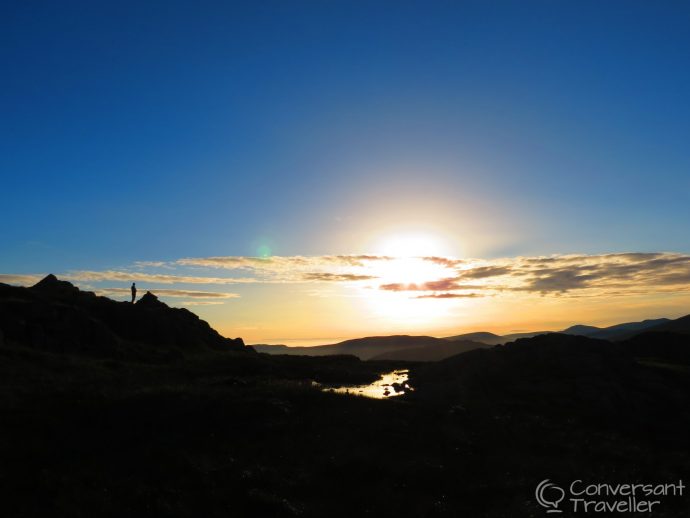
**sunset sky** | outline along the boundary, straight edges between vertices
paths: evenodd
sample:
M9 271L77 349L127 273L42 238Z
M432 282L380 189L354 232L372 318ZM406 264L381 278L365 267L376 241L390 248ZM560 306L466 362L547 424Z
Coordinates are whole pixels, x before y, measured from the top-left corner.
M562 329L577 322L598 325L690 314L690 5L684 2L582 1L272 2L15 2L0 9L0 155L1 193L0 282L29 285L50 272L100 294L125 301L132 281L170 304L191 309L228 337L242 336L247 343L318 344L372 334L430 334L440 336L480 330L503 332Z

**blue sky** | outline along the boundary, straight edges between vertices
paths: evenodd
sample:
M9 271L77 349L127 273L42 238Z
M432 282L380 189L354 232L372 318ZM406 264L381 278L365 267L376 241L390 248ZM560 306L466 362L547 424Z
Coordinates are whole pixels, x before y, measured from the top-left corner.
M446 236L449 255L488 258L579 253L690 251L690 6L682 2L528 2L58 2L5 4L0 15L0 63L4 72L0 88L0 168L3 186L1 271L14 274L124 267L139 261L170 261L186 257L251 256L267 250L282 256L367 253L388 233L431 233Z

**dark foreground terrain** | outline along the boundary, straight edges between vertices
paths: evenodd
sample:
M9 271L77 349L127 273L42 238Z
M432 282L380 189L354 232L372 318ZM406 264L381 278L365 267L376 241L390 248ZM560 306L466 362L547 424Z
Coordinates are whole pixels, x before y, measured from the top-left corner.
M690 483L690 373L687 335L655 333L619 343L555 334L522 340L490 349L477 349L436 363L364 362L350 356L310 357L260 355L236 340L223 339L186 310L173 310L149 297L146 302L127 306L70 289L51 280L39 290L0 286L0 488L3 517L99 517L103 516L236 517L302 516L307 517L498 517L547 516L533 495L537 484L547 478L564 486L577 479L593 483ZM380 374L400 367L409 368L414 392L384 401L322 392L312 381L323 384L368 383ZM666 497L650 516L681 517L690 514L690 498ZM173 327L170 346L157 338Z

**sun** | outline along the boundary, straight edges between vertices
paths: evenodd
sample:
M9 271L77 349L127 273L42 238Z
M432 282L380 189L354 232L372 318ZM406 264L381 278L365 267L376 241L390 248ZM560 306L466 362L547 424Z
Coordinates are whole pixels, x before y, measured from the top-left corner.
M362 293L372 314L382 318L399 329L412 328L422 328L435 324L447 317L449 311L462 303L456 299L436 299L428 297L433 291L426 288L426 283L450 279L458 274L449 264L430 259L440 257L449 258L447 245L443 240L433 234L421 233L407 233L388 236L380 240L376 252L387 259L371 263L371 273L377 279L374 285L362 286Z
M382 239L377 247L377 252L387 256L398 257L423 257L448 254L447 247L443 241L435 235L423 233L405 233L386 237Z
M447 256L447 247L442 239L430 233L406 233L389 236L381 239L376 250L379 254L390 258L390 260L379 262L376 274L382 283L399 283L412 284L438 280L453 274L448 268L429 259L430 257Z

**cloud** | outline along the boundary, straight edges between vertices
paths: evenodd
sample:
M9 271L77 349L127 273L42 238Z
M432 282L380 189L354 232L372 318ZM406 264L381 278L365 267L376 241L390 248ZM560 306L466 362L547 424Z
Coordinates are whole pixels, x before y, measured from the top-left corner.
M690 256L681 254L665 253L625 253L585 256L586 255L539 258L519 258L512 267L512 276L522 280L522 284L513 289L543 293L556 292L562 293L587 290L608 293L643 290L647 293L658 291L661 286L674 286L682 292L690 281Z
M578 254L541 257L520 257L491 260L465 260L455 276L419 283L391 282L380 285L379 289L393 291L461 292L465 290L472 290L486 294L495 294L507 292L522 292L546 295L590 296L682 292L690 290L690 255L657 252L653 253L626 253L591 255ZM445 263L442 257L423 258L448 267L455 265L453 259ZM477 281L471 285L463 283L467 280Z
M461 271L459 277L466 279L480 279L501 276L510 274L512 270L509 266L484 266L480 267L476 267Z
M332 282L336 281L343 282L351 282L376 279L376 276L367 275L345 274L338 274L325 272L323 273L313 272L311 273L307 273L303 275L303 279L309 281L313 281Z
M243 284L260 282L258 279L250 278L216 277L193 276L139 272L125 271L107 270L105 271L82 271L72 272L58 276L62 279L79 282L105 282L109 281L130 282L136 282L156 284Z
M589 274L580 274L576 271L565 269L546 273L537 276L528 283L523 289L526 291L553 292L551 291L564 292L571 290L591 287L590 283L597 280L597 276Z
M154 294L161 297L182 298L197 298L222 299L239 298L241 295L234 293L230 293L203 291L199 291L176 289L154 289L156 290L149 290ZM106 296L111 295L130 295L130 288L104 288L106 289L95 290L97 294Z
M392 260L393 257L377 255L329 255L325 256L283 256L259 257L237 256L219 256L196 258L186 258L180 259L175 263L185 266L207 267L231 270L242 269L263 272L269 272L284 271L290 269L319 266L333 265L348 266L364 266L368 263L372 262Z
M420 258L425 261L431 262L438 265L443 266L450 268L453 268L460 265L464 263L464 261L459 259L437 256L428 256Z
M210 300L189 300L185 301L178 302L180 306L202 306L219 305L225 303L222 301Z
M162 261L137 261L133 264L139 268L152 267L165 268L169 268L171 267L168 262Z
M239 256L220 256L196 258L184 258L175 262L180 266L199 268L206 268L226 270L242 270L250 273L254 283L269 283L273 282L288 283L311 282L355 282L365 280L372 280L378 276L367 270L374 264L384 261L390 261L395 259L389 256L366 254L354 255L292 256L251 257Z
M322 259L336 263L345 264L353 266L363 266L369 262L394 260L395 257L378 255L337 255L335 256L323 256Z
M545 296L618 296L660 293L685 293L690 291L690 255L664 252L632 252L594 255L579 254L499 258L490 260L433 256L416 258L421 268L409 264L410 258L397 265L394 257L375 255L275 256L268 258L236 256L217 256L202 258L186 258L165 262L150 261L138 263L128 269L91 270L73 271L57 276L96 290L124 290L111 292L126 294L130 283L137 282L140 288L163 294L166 287L157 291L156 286L167 286L168 297L177 290L179 297L189 300L199 299L202 295L181 295L186 291L201 294L222 292L222 286L253 284L304 283L322 284L350 283L391 292L414 292L424 298L464 298L470 290L477 295L534 294ZM0 282L32 286L44 275L0 273ZM171 289L188 288L195 286L218 286L218 292ZM417 280L422 272L428 272L430 278L411 283L408 272ZM325 286L318 286L319 291L326 292Z
M31 286L35 284L45 277L45 274L0 274L0 283L23 286Z
M390 283L379 286L379 289L387 291L444 291L457 290L480 289L485 286L479 285L472 285L460 284L456 278L448 278L435 281L429 281L422 283Z
M442 299L465 298L473 298L482 297L483 295L475 293L469 293L465 294L459 293L450 293L447 292L443 293L437 293L417 296L416 299Z

